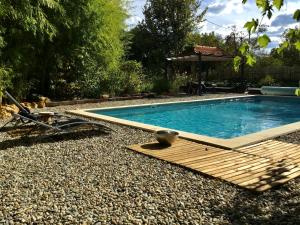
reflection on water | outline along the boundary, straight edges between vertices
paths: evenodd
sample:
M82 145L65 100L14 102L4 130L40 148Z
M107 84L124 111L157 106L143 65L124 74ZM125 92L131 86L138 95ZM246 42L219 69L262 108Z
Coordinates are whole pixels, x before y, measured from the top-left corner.
M253 97L208 101L174 104L158 105L117 109L92 111L92 112L129 120L178 130L220 138L232 138L291 123L296 122L300 120L300 99L288 97L278 97L257 96Z

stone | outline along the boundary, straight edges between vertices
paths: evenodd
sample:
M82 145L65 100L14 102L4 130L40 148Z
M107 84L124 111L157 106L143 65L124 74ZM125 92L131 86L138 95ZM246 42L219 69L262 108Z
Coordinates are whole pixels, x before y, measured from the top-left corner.
M20 224L23 217L25 224L112 224L113 220L118 224L213 224L266 224L275 225L279 223L290 224L299 224L300 178L294 179L282 186L261 194L251 193L235 186L194 172L189 172L183 168L127 150L126 146L139 143L147 143L155 141L152 134L138 129L102 122L116 131L105 135L98 132L90 131L46 137L41 140L28 136L26 140L11 136L5 132L0 132L0 193L1 197L0 206L0 224ZM51 111L60 113L77 108L94 108L125 105L172 101L177 99L151 99L129 101L105 102L81 105L52 107ZM296 132L277 139L290 143L295 141L300 144L300 132ZM200 97L193 97L183 100L190 100L209 97L208 95ZM212 97L224 97L219 94ZM0 126L5 122L0 119Z
M31 103L31 108L34 109L38 108L38 103L34 102Z
M104 94L100 96L100 99L104 99L105 100L109 99L109 95L108 94Z
M46 103L44 101L40 101L39 103L38 101L38 108L45 108L46 107Z
M0 118L2 119L6 119L10 117L12 117L10 116L14 113L18 113L19 109L14 105L2 105L4 106L0 106Z

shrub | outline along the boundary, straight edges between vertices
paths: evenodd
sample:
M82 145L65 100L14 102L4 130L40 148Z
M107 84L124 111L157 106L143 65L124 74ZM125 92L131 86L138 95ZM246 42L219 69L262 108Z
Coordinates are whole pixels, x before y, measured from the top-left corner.
M126 61L121 64L120 69L120 73L121 85L120 89L122 94L133 94L140 93L142 90L142 85L144 77L144 76L141 63L138 62L133 60L129 60L131 61Z
M2 103L2 98L4 90L12 85L11 81L12 79L12 70L7 68L1 67L0 68L0 100Z
M188 80L188 76L185 74L181 75L177 75L174 80L170 82L169 92L173 94L175 94L179 93L180 89L180 87L185 86L187 84Z
M261 79L258 83L259 86L274 86L276 84L276 80L270 75L266 75L265 77Z
M82 91L78 82L67 82L66 80L62 79L58 79L52 84L50 88L51 96L53 96L54 99L70 99L76 97L81 97L79 93Z
M89 75L85 75L80 82L81 91L84 97L93 97L98 98L102 94L108 94L112 96L126 94L133 94L138 93L142 91L142 85L144 77L141 64L135 61L125 61L121 62L118 68L112 68L108 70L99 71L93 74L93 76Z
M165 93L163 92L168 92L170 88L170 83L165 77L161 77L155 76L152 81L153 83L153 91L158 94Z
M141 85L141 92L147 93L148 92L152 92L153 90L154 85L152 80L148 79L144 79Z

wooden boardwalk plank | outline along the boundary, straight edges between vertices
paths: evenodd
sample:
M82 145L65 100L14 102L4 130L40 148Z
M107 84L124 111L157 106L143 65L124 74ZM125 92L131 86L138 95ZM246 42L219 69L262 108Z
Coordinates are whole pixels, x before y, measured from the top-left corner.
M268 166L269 168L271 164L270 160L266 159L267 161L260 162L254 163L250 163L248 168L242 169L237 172L233 172L222 175L222 178L228 180L241 179L241 178L249 176L249 174L254 174L266 169Z
M246 171L246 170L257 165L261 165L265 163L271 161L268 159L263 159L262 161L258 161L255 159L253 160L246 160L242 162L239 164L235 164L233 165L229 164L225 167L219 167L212 171L208 171L214 176L218 176L216 177L242 173Z
M246 184L243 182L256 182L257 179L262 179L262 177L266 176L270 176L270 175L275 177L277 175L284 172L288 171L292 168L294 168L298 166L294 164L287 164L283 166L279 166L275 164L270 164L265 167L261 167L260 169L247 172L243 174L242 175L242 176L226 178L233 182L235 182L241 184Z
M288 146L284 145L285 146L278 144L276 146L270 147L264 147L261 149L255 149L255 152L251 151L243 151L241 152L250 153L250 152L253 153L262 157L269 157L270 159L271 155L273 158L277 156L278 155L282 155L289 152L294 151L298 148L299 150L299 146L291 145Z
M188 168L204 173L213 177L219 178L248 189L258 191L265 191L277 185L282 184L300 175L300 145L273 140L269 140L252 145L233 150L223 149L181 139L180 139L173 145L168 147L159 145L158 143L150 143L146 144L129 146L128 148L135 151Z
M277 161L277 162L271 159L266 159L267 161L263 163L255 165L252 163L248 164L251 166L247 168L249 169L242 170L238 173L226 173L228 174L224 176L224 178L229 179L242 179L244 178L249 179L249 176L253 174L256 174L269 168L272 164L274 167L275 163L280 164L278 165L285 163L285 165L288 165L296 163L293 161L285 160L281 161ZM282 164L281 166L283 166Z
M254 154L262 157L266 157L271 158L269 157L273 156L273 158L280 154L284 154L284 152L289 151L294 148L294 146L290 146L290 147L284 150L282 148L282 144L276 143L276 145L270 146L262 146L258 148L256 148L248 149L247 151L243 150L238 150L245 153Z

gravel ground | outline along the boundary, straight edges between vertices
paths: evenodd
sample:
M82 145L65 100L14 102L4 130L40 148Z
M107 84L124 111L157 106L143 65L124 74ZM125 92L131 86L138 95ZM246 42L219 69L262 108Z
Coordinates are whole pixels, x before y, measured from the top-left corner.
M126 224L277 224L300 224L300 179L295 179L282 186L260 194L250 192L225 182L198 174L180 167L127 150L124 146L151 141L154 137L149 133L128 127L106 124L116 131L109 134L100 134L94 131L50 137L38 141L34 138L23 139L10 137L5 133L0 133L0 224ZM115 102L58 107L49 109L60 112L68 109L97 107L178 100L174 98ZM299 142L300 132L279 138L288 142ZM204 97L220 97L215 94ZM198 98L184 98L184 100Z

